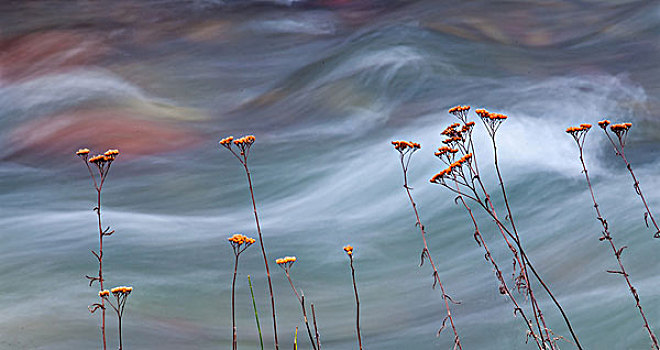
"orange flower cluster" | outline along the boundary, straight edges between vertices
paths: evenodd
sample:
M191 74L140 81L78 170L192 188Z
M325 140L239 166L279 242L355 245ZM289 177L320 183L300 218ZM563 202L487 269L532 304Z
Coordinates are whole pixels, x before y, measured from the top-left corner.
M110 291L114 294L116 295L121 294L125 294L127 295L131 293L133 289L133 287L121 286L117 286L119 287L112 288Z
M610 128L613 132L618 133L626 131L630 130L629 129L632 125L632 123L620 123L618 124L614 124L610 126Z
M497 120L501 120L502 121L508 118L506 115L498 113L489 112L485 109L478 109L474 111L483 119Z
M459 135L460 136L454 136L449 138L442 141L445 144L451 144L451 143L463 141L463 137Z
M226 146L230 145L234 138L233 136L229 136L229 137L224 138L219 141L219 144Z
M471 107L469 105L465 106L459 106L461 105L450 108L448 111L448 113L453 114L461 112L465 112L469 111Z
M611 122L609 120L605 119L603 120L598 122L598 125L603 129L605 129Z
M227 239L233 244L240 245L245 244L250 245L255 243L256 241L255 239L245 236L241 234L235 234Z
M247 135L240 138L233 140L233 143L237 145L248 145L248 146L255 142L256 138L252 135Z
M348 255L352 255L353 251L353 247L351 245L347 245L343 247L343 249Z
M580 124L580 126L574 127L570 127L566 129L566 132L572 134L576 134L584 131L585 132L589 130L592 126L591 124Z
M391 142L395 149L401 152L405 151L409 149L416 150L421 148L421 145L418 143L407 141L393 141Z
M435 151L435 156L441 156L448 153L453 154L454 154L460 151L458 149L454 149L446 146L443 146L437 149L439 150L436 153Z
M110 149L103 154L99 154L88 159L88 162L97 164L98 165L108 162L114 161L119 154L119 151L116 149ZM77 155L86 157L89 153L89 150L85 148L77 151L76 153Z
M454 123L450 125L445 129L441 132L441 135L450 136L454 135L458 133L459 132L455 130L459 125L460 127L460 123Z
M103 291L99 291L98 295L101 297L108 296L110 295L110 291L108 290L101 290Z
M289 256L285 257L276 259L276 263L280 265L283 264L293 263L298 259L294 256Z
M478 115L482 118L486 118L490 113L485 109L476 109L475 112Z
M289 256L285 257L276 259L276 264L281 267L288 273L288 269L294 264L297 259L295 256Z
M452 174L452 172L461 168L465 162L469 162L472 157L472 153L468 153L453 163L449 165L449 167L441 171L433 176L430 180L430 182L435 183L442 183L442 179L446 176Z

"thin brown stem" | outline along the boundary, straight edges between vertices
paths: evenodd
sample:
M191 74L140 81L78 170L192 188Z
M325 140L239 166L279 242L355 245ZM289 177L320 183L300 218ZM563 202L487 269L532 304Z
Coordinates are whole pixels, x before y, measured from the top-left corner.
M495 275L500 283L500 294L506 294L514 305L514 315L517 313L521 315L530 334L534 340L537 346L540 350L544 350L538 338L535 334L532 324L524 312L524 310L520 307L515 298L511 293L503 277L501 270L494 259L479 229L477 222L471 209L465 201L461 194L460 187L456 183L456 188L459 193L459 198L465 209L468 213L474 226L475 232L474 237L478 244L483 247L486 253L485 256L492 265L495 271Z
M619 248L618 249L614 243L614 239L610 233L607 221L601 214L593 189L583 156L583 147L578 143L580 154L580 159L591 196L597 216L597 219L601 224L603 228L601 241L607 241L611 248L619 266L619 271L608 271L608 273L619 274L623 276L629 289L635 300L636 305L643 320L644 328L646 329L653 344L653 349L658 350L660 347L658 340L651 328L648 322L640 302L640 298L636 290L631 283L629 276L624 267L621 260L622 253L626 246Z
M102 185L101 183L97 189L97 204L96 209L98 221L99 235L99 255L98 259L99 263L99 267L98 278L100 286L100 291L104 290L103 268L103 239L104 235L102 227L101 214L101 195ZM106 350L107 346L106 339L106 316L105 299L101 298L102 323L101 325L102 337L103 349Z
M353 253L349 254L350 262L350 266L352 274L353 287L355 296L356 304L356 329L358 341L359 349L362 350L362 344L360 328L360 302L356 282L355 271L353 263L353 258L352 254Z
M235 257L234 271L233 275L232 286L232 302L231 306L232 318L232 330L233 336L232 349L235 350L237 349L237 329L235 317L235 287L237 274L237 270L239 259L239 254L236 254Z
M416 223L420 230L421 236L422 236L423 248L421 259L423 264L425 256L431 265L433 270L434 285L439 285L445 305L447 315L442 326L443 328L447 318L450 322L451 327L454 334L454 343L456 348L462 349L460 338L455 326L449 303L451 299L446 293L443 285L440 279L439 274L427 245L425 228L421 222L417 207L411 193L411 188L409 187L407 175L408 166L412 153L408 153L408 158L406 162L404 159L405 153L400 152L400 160L403 172L404 184L403 186L405 189L412 207L416 219Z
M527 266L528 260L526 255L522 256L524 263L520 266L526 281L526 285L530 298L531 304L535 314L540 322L538 325L541 336L545 332L546 339L552 349L557 349L551 338L544 318L536 299L530 283L527 271ZM517 245L522 254L523 249L522 248L519 235L517 230L515 224L508 200L504 183L499 166L498 159L497 148L495 138L495 132L492 132L491 137L494 153L494 163L496 172L507 212L507 217L512 227ZM541 329L541 323L543 326L543 332Z
M270 297L272 314L274 335L275 349L278 350L279 348L278 342L277 327L276 313L274 296L271 278L268 261L263 241L262 232L260 226L256 205L250 171L247 164L247 155L243 154L243 159L242 163L247 177L256 225L262 254L264 261L268 284Z
M315 312L314 303L310 304L312 313L312 317L315 335L317 347L319 350L321 349L320 340L320 336L318 330Z
M314 350L318 350L313 337L309 324L306 311L304 294L300 295L294 285L290 276L288 269L285 269L285 273L290 284L298 300L301 305L302 312L304 320L307 330L310 342Z

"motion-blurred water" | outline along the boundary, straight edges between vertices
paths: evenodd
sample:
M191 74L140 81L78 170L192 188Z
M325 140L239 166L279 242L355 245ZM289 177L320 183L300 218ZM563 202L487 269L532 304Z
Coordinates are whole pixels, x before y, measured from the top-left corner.
M445 311L439 290L433 290L430 267L418 267L421 243L404 190L397 155L389 143L393 139L408 139L423 143L409 170L415 196L429 234L430 247L449 295L462 302L452 310L465 349L527 349L525 328L506 298L499 295L495 277L474 240L467 216L444 189L427 181L442 166L431 154L440 144L439 132L453 120L445 111L455 104L470 104L510 115L498 135L503 170L515 215L530 256L567 311L585 349L650 349L650 343L622 278L605 273L617 263L602 243L573 142L563 129L577 122L595 122L603 117L634 123L627 149L652 208L660 215L659 145L660 5L658 1L551 0L547 1L148 1L61 1L2 2L0 10L0 349L99 349L99 317L86 309L99 298L83 277L97 269L89 250L98 247L93 188L86 169L73 152L84 145L100 152L114 146L123 152L112 168L104 192L104 222L118 232L105 240L104 266L107 286L134 285L123 324L125 349L228 349L231 345L230 290L233 256L226 239L234 231L256 237L245 176L238 162L216 143L223 136L253 133L257 138L249 159L269 258L297 255L292 277L316 308L323 349L355 349L354 306L349 266L342 245L354 245L365 349L448 349L453 341L449 331L436 338ZM630 247L623 256L651 323L660 332L658 244L644 224L642 208L627 173L598 129L587 136L587 159L598 196L618 243ZM237 310L240 349L259 348L247 281L252 276L267 349L273 345L262 257L256 245L243 253L239 268ZM294 328L303 326L297 302L280 270L272 265L282 349L291 348ZM511 261L491 222L481 215L482 231L509 276ZM480 127L477 145L487 182L495 191L488 141ZM570 338L556 310L541 297L550 326L556 334ZM115 318L109 313L108 346L116 347ZM301 349L309 346L301 334Z

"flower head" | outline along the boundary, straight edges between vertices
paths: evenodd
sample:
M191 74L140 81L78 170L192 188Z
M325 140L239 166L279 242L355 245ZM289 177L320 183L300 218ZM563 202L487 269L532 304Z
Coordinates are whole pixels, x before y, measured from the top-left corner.
M235 255L239 255L241 253L251 245L257 241L255 239L245 236L241 234L235 234L228 238L229 243L231 244L234 251Z
M76 155L81 156L87 156L90 152L91 151L87 148L80 148L76 153Z
M600 121L599 120L598 125L604 130L606 130L606 128L611 122L609 120L605 119Z
M575 140L578 144L578 145L581 149L586 137L586 133L590 130L591 126L592 128L591 124L580 124L580 126L574 127L570 127L566 129L566 132L570 134Z
M461 105L457 106L456 106L449 109L448 112L456 117L460 120L464 122L466 121L467 115L471 107L469 105L465 106L459 106Z
M298 259L294 256L287 256L285 257L276 259L276 264L281 267L287 272L296 261Z
M391 141L392 144L396 150L403 154L409 152L414 152L417 150L421 148L421 144L409 141Z
M119 286L111 289L110 292L112 292L114 296L123 295L127 295L131 293L133 289L133 287L127 286Z
M110 293L110 291L106 289L106 290L99 291L98 295L101 297L108 296Z
M348 255L352 255L353 253L353 247L351 245L347 245L343 247L343 249Z

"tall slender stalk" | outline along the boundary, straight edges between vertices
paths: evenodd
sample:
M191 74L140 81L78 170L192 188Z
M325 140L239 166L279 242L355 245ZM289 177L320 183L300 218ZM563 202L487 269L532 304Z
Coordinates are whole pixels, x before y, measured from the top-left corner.
M312 313L312 317L314 329L315 336L317 348L320 350L321 348L320 340L320 336L318 330L317 324L315 311L314 304L312 303L310 303L310 305Z
M228 238L229 243L232 247L235 257L234 269L232 283L232 302L231 306L232 320L232 329L233 337L232 346L233 350L237 350L237 330L235 318L235 288L239 258L240 254L244 251L250 246L256 242L253 238L247 237L241 234L235 234Z
M443 320L439 333L444 329L447 320L449 320L454 336L454 348L462 349L460 338L455 326L449 303L456 303L446 293L443 285L440 279L438 271L430 253L427 245L425 228L420 219L416 204L412 196L410 187L409 187L407 174L412 154L420 148L419 144L413 142L401 141L393 141L392 143L400 155L400 161L403 173L404 184L403 184L412 207L416 220L416 225L419 227L423 244L423 249L421 255L421 262L420 267L424 262L424 258L428 259L433 271L433 289L437 285L440 287L446 310L446 316Z
M258 313L256 304L253 291L250 275L248 275L248 280L253 306L255 317L256 325L258 332L261 350L265 349L264 348L263 343L262 333L260 325Z
M255 136L250 135L235 139L231 136L223 139L219 141L219 144L229 150L239 161L243 166L247 177L256 225L258 235L266 272L269 290L272 314L275 350L279 350L275 303L273 290L268 261L263 240L254 194L250 171L248 165L248 158L250 149L255 140ZM239 154L232 147L233 144L238 148Z
M293 291L301 306L302 313L307 330L311 345L314 350L318 350L317 344L315 342L309 324L305 304L305 298L304 294L299 294L292 281L290 274L290 269L297 259L294 257L284 257L276 260L276 263L281 267L282 267Z
M603 231L601 232L602 236L599 240L608 242L616 259L619 266L619 270L608 270L607 272L613 274L618 274L623 276L630 291L635 300L639 313L643 320L644 327L647 331L650 338L653 344L653 349L658 350L660 346L657 339L648 322L640 302L640 298L635 287L633 286L621 260L621 256L624 250L628 246L623 246L619 248L615 245L614 240L609 230L609 226L607 221L602 215L599 208L599 204L597 203L593 189L584 159L583 154L583 145L587 134L591 127L591 124L582 124L578 127L571 127L566 130L567 133L571 134L577 143L580 155L580 159L583 170L597 217L597 219L601 224Z
M98 276L85 276L89 281L89 285L92 286L93 282L98 281L100 286L100 291L104 291L103 264L103 237L112 235L115 232L108 227L104 230L102 225L101 208L101 197L102 189L112 163L120 153L115 149L111 149L102 154L89 158L90 150L86 148L77 150L76 155L82 159L88 170L97 194L97 201L96 205L93 209L97 215L99 235L99 251L90 250L97 260L99 265ZM105 298L99 295L102 302L93 304L88 307L89 311L93 313L98 309L102 310L101 325L102 341L103 349L107 350L106 335L106 315ZM98 174L95 174L90 163L96 168Z
M598 122L598 125L602 128L615 151L615 154L621 158L630 174L633 180L633 186L637 195L639 196L645 208L644 219L647 226L649 226L648 219L650 218L651 222L655 229L654 238L660 238L660 228L655 219L648 205L645 197L641 189L640 184L632 168L625 155L625 149L624 151L628 131L632 125L631 123L612 124L609 129L617 136L617 144L607 131L607 127L611 122L608 120L603 120Z
M348 245L343 248L347 254L350 260L350 265L354 292L356 304L356 330L358 341L359 349L362 350L362 342L360 328L360 302L356 282L354 265L353 264L353 247L350 245Z

